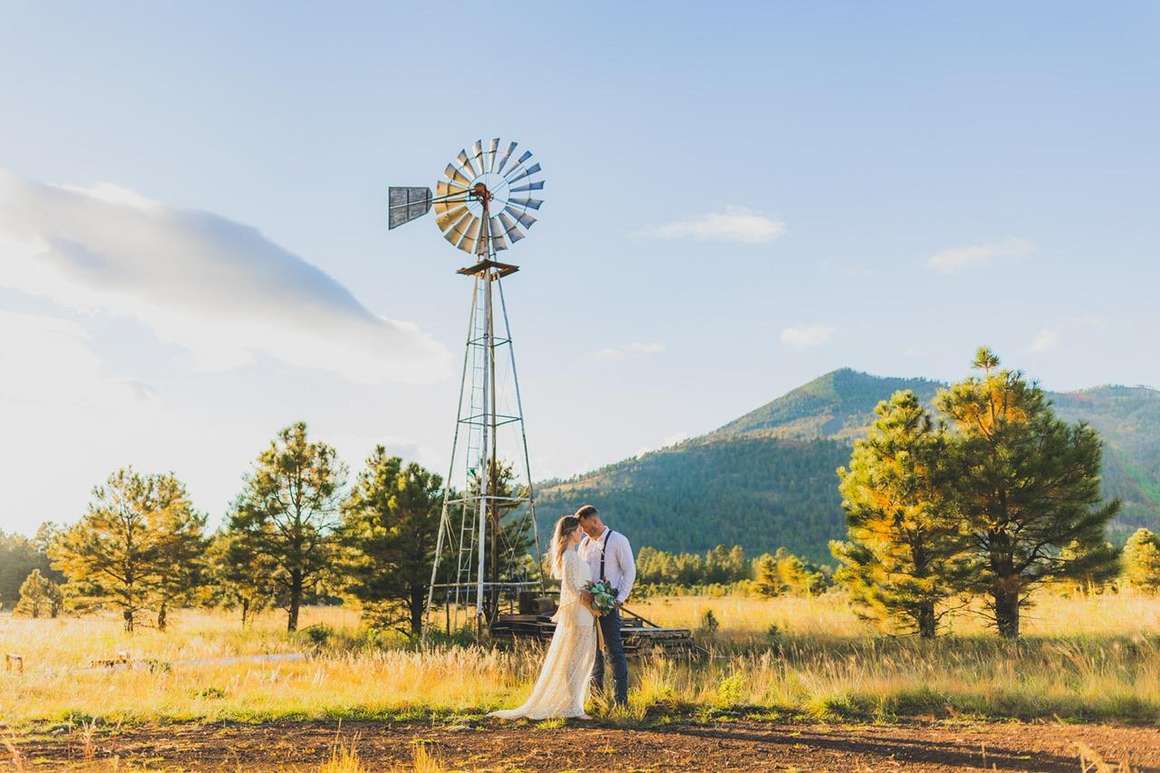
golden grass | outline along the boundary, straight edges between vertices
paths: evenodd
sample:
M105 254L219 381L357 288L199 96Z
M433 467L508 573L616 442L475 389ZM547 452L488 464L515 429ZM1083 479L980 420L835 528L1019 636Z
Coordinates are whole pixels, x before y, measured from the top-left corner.
M714 637L704 639L713 656L693 664L658 657L633 664L634 690L627 711L593 707L613 721L636 721L673 712L765 712L870 718L900 715L1099 719L1160 723L1160 600L1125 594L1072 599L1044 594L1025 624L1026 638L1017 644L997 640L975 617L962 617L951 626L955 635L932 642L884 636L851 613L843 598L837 594L814 599L656 598L631 606L659 624L696 627L706 609L722 623ZM175 613L170 631L145 630L125 635L114 616L36 620L0 615L0 650L25 655L25 673L0 672L0 723L13 727L39 722L89 723L126 721L427 716L434 714L474 715L523 700L536 674L541 653L535 647L504 651L477 646L410 648L361 636L356 612L339 608L304 609L303 626L325 624L332 633L320 644L284 633L284 617L270 613L243 632L232 614L186 610ZM137 662L170 667L121 669L89 668L90 660L114 657L124 651ZM334 769L358 769L354 747L335 751ZM262 662L254 656L296 654L300 659Z

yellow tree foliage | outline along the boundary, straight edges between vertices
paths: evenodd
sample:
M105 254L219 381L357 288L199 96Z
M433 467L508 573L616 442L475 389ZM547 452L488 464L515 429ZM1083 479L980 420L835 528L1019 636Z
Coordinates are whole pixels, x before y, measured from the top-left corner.
M1140 528L1127 541L1122 552L1123 579L1131 586L1150 595L1160 592L1160 537L1146 528Z

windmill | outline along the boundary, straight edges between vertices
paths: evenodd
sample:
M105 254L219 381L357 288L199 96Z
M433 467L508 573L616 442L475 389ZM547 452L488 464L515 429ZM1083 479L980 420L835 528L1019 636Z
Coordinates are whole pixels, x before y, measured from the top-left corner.
M435 211L435 224L448 242L472 256L475 262L456 273L474 279L449 472L446 480L427 601L429 613L442 601L448 630L461 626L460 617L473 609L475 622L480 628L495 621L502 600L515 598L521 591L543 590L534 496L521 399L502 280L519 270L518 266L497 261L495 255L526 236L543 201L535 197L545 187L532 152L496 138L462 150L446 167L435 187L389 187L388 226L390 230ZM500 434L511 440L506 449L517 461L508 468ZM528 533L536 551L528 560ZM513 479L522 473L525 486ZM521 460L522 471L513 468Z

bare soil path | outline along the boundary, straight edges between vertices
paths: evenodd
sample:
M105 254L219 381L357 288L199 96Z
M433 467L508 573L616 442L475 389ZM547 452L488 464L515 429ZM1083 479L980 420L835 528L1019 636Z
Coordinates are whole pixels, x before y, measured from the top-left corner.
M194 770L315 770L339 748L354 749L367 770L409 769L418 743L450 770L808 770L812 771L903 770L913 771L988 770L1080 771L1080 741L1111 765L1127 761L1133 771L1160 770L1160 729L1096 725L963 723L867 725L741 721L709 725L687 723L636 729L581 723L557 727L484 721L458 725L415 723L339 722L281 722L262 724L185 724L98 730L87 737L80 730L19 737L7 735L10 747L0 765L31 770L61 768L99 770L139 768Z

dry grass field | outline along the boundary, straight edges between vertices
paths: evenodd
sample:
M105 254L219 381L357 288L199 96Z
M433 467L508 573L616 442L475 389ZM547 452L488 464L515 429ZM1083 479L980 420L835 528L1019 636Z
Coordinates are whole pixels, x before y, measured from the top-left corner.
M1054 723L1113 723L1136 726L1153 739L1160 724L1160 599L1111 594L1090 598L1043 595L1027 617L1024 640L1007 644L987 632L981 619L968 615L954 621L947 636L933 642L884 635L852 614L841 596L778 599L681 597L653 598L632 607L657 623L698 628L707 610L721 623L715 633L698 632L711 656L693 663L656 657L634 663L634 689L627 712L599 711L601 732L658 731L693 724L738 727L747 722L770 728L780 723L970 723L1015 720ZM412 647L396 636L376 637L361 628L356 612L342 608L305 609L301 632L287 636L282 614L268 613L243 632L234 615L188 609L174 613L170 631L122 632L114 616L31 620L0 615L0 651L22 655L25 669L0 672L0 713L14 760L30 765L29 739L67 735L69 755L84 763L83 742L162 723L243 724L256 729L292 722L325 736L341 720L350 727L487 726L485 711L521 701L535 676L539 652L534 648L504 651L478 646ZM318 747L310 757L358 770L357 738ZM407 729L394 765L431 765L419 735ZM363 743L377 749L374 732L363 727Z

